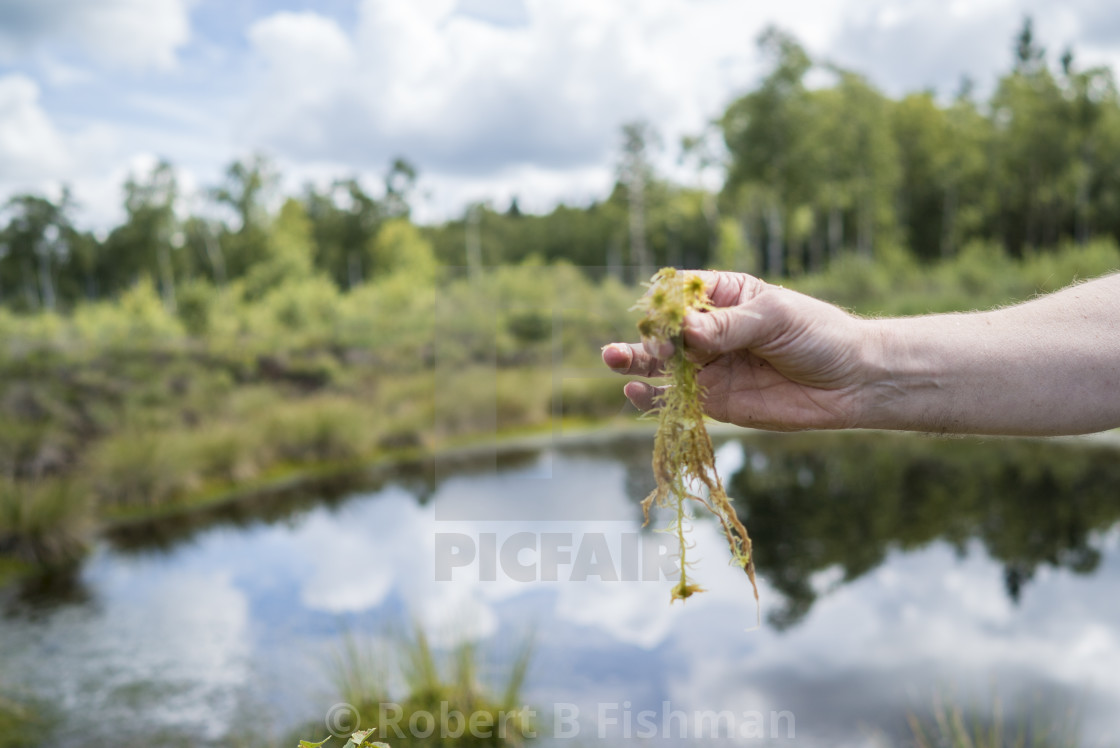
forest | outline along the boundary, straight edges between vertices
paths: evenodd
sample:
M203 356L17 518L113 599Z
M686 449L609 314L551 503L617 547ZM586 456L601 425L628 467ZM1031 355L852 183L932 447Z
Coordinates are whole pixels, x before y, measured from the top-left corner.
M1015 258L1054 251L1066 244L1120 238L1120 103L1111 69L1080 66L1072 50L1049 56L1036 42L1029 18L1012 44L1011 67L981 100L972 81L964 78L951 98L920 90L895 99L885 95L866 76L812 59L794 37L773 28L756 41L770 68L758 85L715 114L708 128L668 148L650 122L633 122L621 127L614 190L586 206L560 205L544 216L522 213L515 198L509 205L473 204L456 220L416 228L409 223L409 202L419 174L406 157L395 160L376 189L351 176L286 197L277 194L279 175L266 157L257 154L230 164L222 181L198 195L184 195L170 162L130 177L123 188L124 221L101 237L74 224L75 203L65 189L57 199L35 194L15 195L0 215L0 304L14 312L63 311L119 296L146 278L155 284L164 305L189 320L201 296L227 287L252 300L287 277L320 278L347 292L410 263L479 267L519 263L531 257L543 262L563 261L632 282L660 265L715 266L779 278L819 272L848 252L869 258L901 253L921 264L954 258L973 244ZM672 182L653 168L659 156L674 157L698 175L693 184ZM699 175L714 169L723 175L719 191L705 190Z

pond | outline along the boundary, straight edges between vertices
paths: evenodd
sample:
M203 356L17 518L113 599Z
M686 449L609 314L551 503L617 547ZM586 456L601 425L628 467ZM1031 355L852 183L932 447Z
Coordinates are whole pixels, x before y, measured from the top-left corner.
M661 744L892 745L912 740L907 715L925 719L939 699L989 719L997 698L1011 727L1042 718L1075 723L1083 745L1113 745L1120 741L1120 481L1120 454L1113 447L1060 441L944 439L886 434L748 434L718 441L720 470L754 539L761 593L761 627L746 576L727 564L728 552L714 522L699 515L692 524L694 577L708 591L671 606L666 536L642 527L639 501L650 488L650 436L644 434L473 455L268 496L183 519L130 526L104 539L78 571L0 590L0 683L33 694L47 709L51 746L224 745L230 735L278 737L299 724L316 725L307 738L321 739L337 696L328 668L345 637L384 637L388 631L421 624L438 648L473 639L486 665L500 670L532 631L535 648L523 697L548 723L546 744L614 744L630 736Z

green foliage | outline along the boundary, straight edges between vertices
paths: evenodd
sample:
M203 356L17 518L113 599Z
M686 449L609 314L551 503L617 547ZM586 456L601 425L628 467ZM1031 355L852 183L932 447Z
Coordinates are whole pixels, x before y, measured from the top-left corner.
M54 310L60 303L60 296L72 295L76 289L72 278L63 278L59 275L73 257L74 266L89 261L88 245L73 227L69 218L74 206L67 188L57 201L36 195L15 195L4 206L12 216L0 234L0 297L12 308L23 311ZM71 246L78 250L72 256L68 251Z
M551 380L547 371L531 369L495 370L491 368L475 366L459 369L451 380L441 384L441 388L435 408L435 425L443 436L459 436L475 432L491 433L496 429L511 429L543 425L548 419L551 390Z
M609 418L623 412L628 402L622 394L616 377L566 377L560 383L560 390L558 394L558 402L554 403L554 407L562 416L595 419Z
M334 336L340 342L362 353L362 358L371 364L376 362L388 371L413 370L424 367L432 359L435 342L435 313L437 289L435 283L418 283L406 273L393 273L357 287L340 300Z
M356 463L394 450L412 451L473 434L545 426L554 414L578 419L612 417L626 406L615 381L587 373L599 370L598 351L606 343L633 337L632 290L607 273L597 282L567 263L528 258L524 263L491 268L475 275L429 274L402 265L344 293L322 275L287 276L254 299L242 278L221 286L200 278L177 285L177 306L170 310L153 282L143 278L115 299L81 304L68 313L15 314L0 307L0 333L8 355L0 359L0 479L6 484L0 554L54 564L79 552L96 517L158 513L297 469ZM996 243L971 241L949 261L922 265L897 244L883 244L875 261L845 252L825 272L796 279L790 285L865 313L919 313L988 306L1019 300L1120 266L1120 249L1107 239L1013 259ZM397 220L386 223L382 239L424 244L424 234ZM294 203L287 215L297 235L307 229ZM741 226L726 218L726 231L737 233Z
M203 279L195 279L179 287L177 294L177 315L186 332L193 337L203 337L210 331L211 317L215 303L216 291L211 283Z
M141 430L117 434L97 444L91 451L88 462L88 476L100 506L113 508L136 507L156 508L200 485L198 476L193 468L188 437L175 434Z
M244 279L219 287L201 279L179 285L177 309L169 311L150 280L142 280L118 299L81 305L71 314L14 315L0 308L0 330L12 355L0 360L0 477L13 487L5 493L1 553L39 561L75 555L95 517L133 517L170 510L299 468L349 465L395 450L413 451L452 437L544 426L554 412L555 386L567 378L562 369L555 378L549 369L562 354L564 367L594 366L595 350L632 327L625 306L633 292L611 279L595 284L570 265L548 267L536 262L443 283L438 311L436 278L403 266L344 294L323 277L286 278L254 299L246 295ZM616 413L622 402L615 382L589 382L563 385L565 415L585 418ZM412 241L422 236L402 223L389 222L386 229ZM53 526L58 530L57 548L37 538ZM70 522L66 511L91 522Z
M752 255L753 248L747 244L741 226L734 220L730 218L723 218L719 224L718 252L714 258L715 266L727 270L738 272L757 272Z
M1010 719L1005 717L1001 700L994 695L992 707L982 714L973 709L966 710L959 703L935 693L931 718L924 720L912 713L907 716L917 748L1062 748L1074 748L1079 745L1079 732L1076 714L1073 709L1059 709L1055 704L1036 699L1036 703L1026 708L1020 707L1020 713Z
M396 273L411 280L416 286L427 285L434 281L438 269L432 246L414 225L406 219L396 218L383 224L376 235L370 242L368 250L372 277L377 278L389 273Z
M353 461L371 454L382 431L375 412L364 405L336 395L320 395L288 400L269 390L260 390L257 404L234 401L230 420L216 419L196 429L127 430L104 439L90 450L86 474L100 505L112 510L157 509L184 501L190 494L213 484L237 484L251 479L278 465L317 465Z
M357 731L351 734L343 748L389 748L388 744L378 741L373 740L376 729L372 729L361 731ZM299 748L319 748L328 742L330 737L318 742L312 742L304 740L299 740Z
M75 560L84 552L92 518L89 497L80 486L68 481L49 480L34 482L21 482L7 481L0 484L0 553L8 553L20 559L46 566L61 565Z
M861 74L812 58L798 40L780 29L768 28L756 41L768 69L757 86L712 115L712 129L683 139L679 156L699 177L692 187L672 182L654 170L655 123L629 123L619 135L617 180L608 193L584 206L559 205L544 215L526 213L514 198L505 210L483 200L443 224L419 227L409 220L417 170L401 157L391 161L381 187L372 190L354 176L276 201L280 175L267 159L256 154L230 163L220 183L203 192L211 206L185 218L175 211L182 198L176 167L164 161L128 178L122 192L125 221L102 240L73 226L71 196L16 195L6 203L6 223L0 226L0 306L25 314L63 310L114 299L147 277L170 313L185 303L182 321L194 335L211 330L208 324L251 329L237 309L210 309L209 323L197 282L213 283L221 306L236 307L312 277L324 278L338 290L354 291L403 273L417 285L441 274L439 267L514 266L536 256L548 263L571 262L595 280L605 275L632 283L635 266L716 266L783 278L821 271L852 250L866 259L899 250L923 264L954 258L968 245L996 246L1013 259L1060 251L1066 244L1120 239L1120 99L1111 68L1080 66L1071 49L1056 63L1037 45L1027 22L1016 37L1011 65L980 102L967 80L951 101L928 90L891 99ZM717 192L701 186L720 167L725 181ZM726 145L726 157L711 146L713 133Z
M294 199L287 199L274 222L268 240L270 251L267 257L250 268L245 276L244 291L247 299L257 299L279 286L304 280L313 274L313 244L311 223L302 205Z
M79 341L99 345L137 345L145 342L160 343L183 338L186 332L179 319L166 308L150 278L144 277L126 291L114 302L98 302L85 305L67 319L73 329L66 331Z
M329 396L321 396L274 408L264 419L262 441L264 448L273 454L278 461L287 462L320 463L355 459L368 453L375 441L377 425L372 413L363 408L357 408L349 399Z
M178 221L175 212L175 204L180 194L174 168L167 161L159 161L144 177L130 174L124 186L125 223L112 231L105 243L105 252L94 259L102 264L95 271L108 286L119 289L127 286L138 277L158 278L160 295L170 308L175 305L176 277L190 270L190 259L172 246L177 237ZM112 258L112 264L105 262L106 255Z
M771 29L759 39L760 50L770 58L772 67L758 88L730 104L720 122L731 159L723 193L724 208L740 215L763 253L765 273L795 276L799 267L819 268L824 250L833 261L844 248L855 248L866 257L901 239L915 258L925 261L952 257L968 242L996 243L1013 257L1040 250L1051 251L1070 239L1085 243L1095 235L1118 237L1116 164L1120 156L1120 107L1111 70L1103 68L1078 69L1071 53L1063 58L1060 72L1051 69L1041 49L1029 42L1029 20L1017 42L1017 59L1011 72L1001 77L989 102L973 102L969 85L948 105L940 104L931 92L912 93L893 102L856 74L824 63L816 68L833 76L834 83L809 91L802 81L814 64L794 38ZM797 222L809 210L808 234Z
M904 252L885 249L879 262L846 254L822 273L790 281L788 285L802 292L828 300L864 314L904 315L982 309L1023 300L1064 287L1077 280L1095 277L1120 269L1120 248L1109 238L1080 245L1069 243L1054 251L1029 253L1020 260L1012 259L997 243L973 241L966 244L954 258L928 267L919 265Z
M267 292L257 304L242 305L237 311L241 324L240 332L253 340L256 345L270 348L315 345L322 345L333 337L333 331L339 320L340 297L337 288L326 278L318 276L291 279Z
M634 291L609 277L598 283L591 282L575 268L563 263L545 266L534 257L519 265L503 266L476 277L463 277L445 284L435 305L435 336L436 354L441 364L494 362L500 366L550 364L558 357L567 365L591 365L601 344L629 335L633 322L626 310Z
M49 735L50 725L42 711L42 705L0 693L0 748L23 748L37 743Z
M523 745L534 736L538 727L523 701L522 692L533 652L528 640L514 657L502 684L498 689L488 685L481 671L478 650L467 641L446 653L438 653L421 627L417 625L409 637L395 636L386 648L348 636L335 661L334 678L339 698L356 709L359 724L395 746L417 747L442 746L466 746L470 748ZM424 717L419 724L434 716L437 723L445 714L461 720L461 724L435 724L432 736L422 737L407 728L417 713ZM394 705L400 709L398 728L380 722L384 705ZM403 686L398 693L389 685L398 683ZM472 720L479 728L468 728L467 720ZM460 737L447 737L457 732Z

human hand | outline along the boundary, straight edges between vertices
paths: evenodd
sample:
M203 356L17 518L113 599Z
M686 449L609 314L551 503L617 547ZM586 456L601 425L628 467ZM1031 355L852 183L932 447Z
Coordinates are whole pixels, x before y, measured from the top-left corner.
M703 279L714 309L709 312L689 312L682 331L687 356L702 366L697 380L705 390L703 405L706 413L715 419L748 427L777 430L852 428L859 423L864 387L870 378L868 330L863 321L829 304L742 273L691 271ZM672 344L647 340L640 344L612 343L603 349L603 362L617 373L647 377L661 376L663 361L673 354ZM641 410L652 409L662 388L635 381L624 386L625 395Z

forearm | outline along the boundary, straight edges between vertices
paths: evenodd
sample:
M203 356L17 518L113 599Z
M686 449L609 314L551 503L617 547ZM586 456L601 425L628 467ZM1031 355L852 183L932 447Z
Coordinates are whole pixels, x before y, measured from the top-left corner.
M1038 435L1086 433L1120 426L1120 275L1113 275L1066 289L1017 306L988 312L865 321L872 383L866 388L860 426L938 432Z

